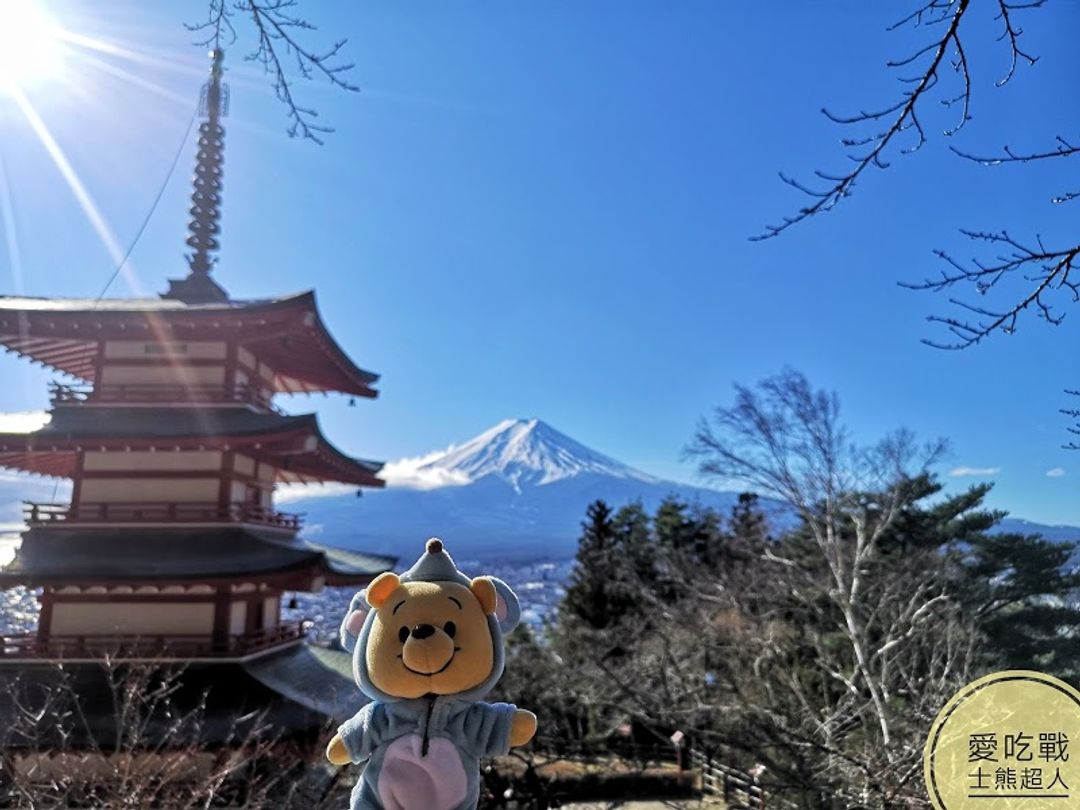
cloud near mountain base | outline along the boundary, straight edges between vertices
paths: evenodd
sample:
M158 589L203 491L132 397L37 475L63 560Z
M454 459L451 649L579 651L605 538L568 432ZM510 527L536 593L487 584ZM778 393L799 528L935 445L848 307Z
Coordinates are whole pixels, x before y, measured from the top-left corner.
M445 450L435 451L422 456L401 459L386 463L378 476L385 481L388 488L426 491L446 487L465 486L472 482L469 475L459 470L436 467L425 467L443 458L456 447L452 445ZM354 485L329 482L309 485L296 484L280 486L275 493L275 502L285 503L314 498L338 496L353 493L359 488Z
M454 450L456 446L452 445L445 450L436 451L422 456L402 459L387 463L379 473L379 477L386 481L388 487L421 490L428 490L451 486L464 486L472 482L470 476L463 471L430 465L440 460Z

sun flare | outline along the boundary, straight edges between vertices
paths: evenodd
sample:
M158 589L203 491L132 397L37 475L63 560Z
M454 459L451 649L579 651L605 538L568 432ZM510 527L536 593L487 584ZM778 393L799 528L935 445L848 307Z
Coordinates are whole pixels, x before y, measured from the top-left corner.
M10 92L12 88L22 88L48 80L58 78L63 68L64 58L63 32L47 12L39 0L3 0L0 11L0 92Z

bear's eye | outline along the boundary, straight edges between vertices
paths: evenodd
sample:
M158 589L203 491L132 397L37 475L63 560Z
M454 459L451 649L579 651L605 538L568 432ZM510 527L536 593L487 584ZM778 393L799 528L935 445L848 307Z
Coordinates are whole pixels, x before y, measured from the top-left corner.
M456 634L456 624L452 621L448 621L444 626L444 631L450 638L454 638Z
M410 635L410 630L404 626L400 628L398 635L400 642L404 644Z

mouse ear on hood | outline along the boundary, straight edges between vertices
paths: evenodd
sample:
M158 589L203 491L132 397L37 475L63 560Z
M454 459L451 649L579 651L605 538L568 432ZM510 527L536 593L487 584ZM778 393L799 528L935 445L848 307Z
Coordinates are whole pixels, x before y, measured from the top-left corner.
M518 625L521 615L520 607L518 599L510 587L503 580L493 577L489 577L495 586L496 596L496 607L494 615L504 636L508 634Z
M366 598L366 591L360 591L354 595L340 627L339 638L342 647L349 652L353 651L370 608Z

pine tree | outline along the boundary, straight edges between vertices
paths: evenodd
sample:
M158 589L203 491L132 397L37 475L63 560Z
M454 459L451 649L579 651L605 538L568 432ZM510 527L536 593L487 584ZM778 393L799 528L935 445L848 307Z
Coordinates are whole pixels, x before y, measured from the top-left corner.
M693 553L696 549L700 527L697 521L687 515L687 505L675 496L669 496L662 501L656 511L653 521L656 543L659 550L680 553Z
M909 556L923 549L934 548L946 562L953 594L984 636L981 656L985 669L1039 669L1067 678L1080 675L1080 642L1075 629L1080 623L1080 604L1076 601L1080 582L1080 568L1073 561L1079 544L1050 541L1036 535L992 532L1007 513L984 509L982 504L993 485L979 485L929 506L920 502L941 492L942 485L927 475L911 481L916 502L904 511L883 547L884 554Z
M737 503L732 507L731 525L730 532L739 544L752 548L758 548L768 541L769 537L767 520L759 505L759 499L756 494L749 492L739 493Z
M998 669L1039 669L1071 680L1080 675L1080 639L1077 635L1080 613L1075 594L1080 584L1080 571L1071 561L1078 544L1052 542L1038 535L1010 534L981 535L974 539L964 561L964 569L968 579L967 603L988 638L992 641L991 658Z
M614 572L616 536L612 510L603 500L598 500L588 507L579 542L575 565L570 577L570 581L560 607L560 615L564 625L580 622L589 629L604 629L610 624L612 607L608 585Z
M615 568L620 589L626 591L620 595L620 600L631 604L640 602L640 589L654 587L659 578L657 547L650 517L639 500L622 507L616 514L613 520L615 543Z

